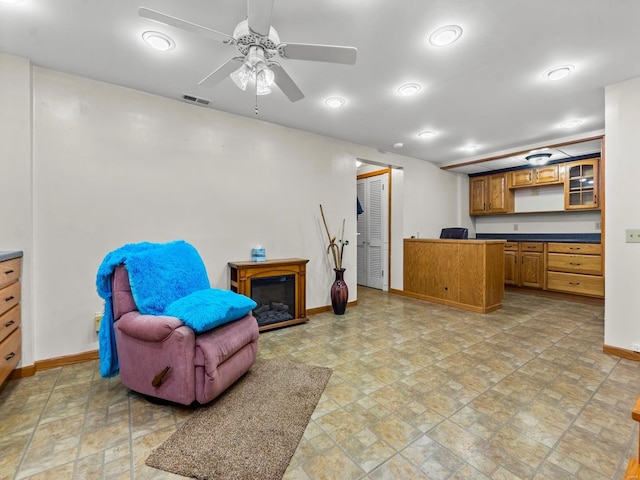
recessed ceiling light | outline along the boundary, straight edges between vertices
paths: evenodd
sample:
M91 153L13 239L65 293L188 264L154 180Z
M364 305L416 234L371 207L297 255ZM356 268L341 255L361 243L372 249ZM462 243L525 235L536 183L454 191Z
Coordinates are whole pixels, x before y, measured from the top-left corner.
M403 85L398 88L398 93L399 93L404 96L411 96L417 94L421 89L422 88L420 84L414 83L410 83Z
M447 25L437 29L431 34L429 38L429 42L434 46L438 47L447 46L452 44L460 38L463 32L462 28L457 25Z
M335 109L339 108L345 104L345 100L343 98L337 97L332 97L325 100L325 104L331 108Z
M577 119L571 119L565 121L560 124L559 125L560 128L567 129L575 128L583 124L583 120Z
M423 139L430 139L436 136L436 132L427 130L428 131L423 131L419 133L418 132L418 137L422 138Z
M393 148L400 149L398 148L403 148L403 143L399 142L393 144Z
M150 46L155 49L159 51L167 51L172 50L175 46L175 42L168 36L162 33L153 31L147 31L142 34L143 40Z
M462 148L463 151L469 152L473 152L477 150L479 148L478 145L470 144L463 147Z
M559 80L567 77L575 68L573 65L563 65L561 66L555 67L545 72L544 76L550 80Z

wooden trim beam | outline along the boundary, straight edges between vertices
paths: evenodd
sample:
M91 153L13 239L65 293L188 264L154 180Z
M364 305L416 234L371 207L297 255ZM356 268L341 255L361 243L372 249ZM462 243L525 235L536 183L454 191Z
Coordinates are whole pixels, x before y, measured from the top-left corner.
M531 151L531 148L525 150L508 153L470 161L439 167L443 170L447 170L477 164L511 157L528 153ZM604 138L604 135L597 135L595 136L589 137L579 140L567 141L549 145L543 145L547 148L557 148L578 143ZM544 147L536 147L540 149Z

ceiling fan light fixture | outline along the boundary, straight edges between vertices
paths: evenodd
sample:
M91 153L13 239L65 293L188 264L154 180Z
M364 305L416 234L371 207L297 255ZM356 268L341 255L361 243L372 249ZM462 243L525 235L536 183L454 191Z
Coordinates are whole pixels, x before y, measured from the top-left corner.
M240 67L230 74L230 77L239 89L245 91L250 78L253 72L253 68L247 63L249 62L244 62Z
M429 43L434 46L439 47L449 46L458 40L461 36L463 32L462 28L457 25L447 25L439 28L434 31L429 37Z
M545 165L549 160L552 154L548 152L543 153L537 153L526 156L525 158L529 164L536 166L541 165Z
M271 93L272 92L270 87L266 85L263 85L258 82L256 84L256 95L266 95Z
M260 62L256 67L256 81L259 86L265 87L269 87L273 84L275 77L274 73L264 62Z
M143 40L151 47L159 51L167 51L175 49L175 43L172 38L162 33L154 31L145 31L142 35Z

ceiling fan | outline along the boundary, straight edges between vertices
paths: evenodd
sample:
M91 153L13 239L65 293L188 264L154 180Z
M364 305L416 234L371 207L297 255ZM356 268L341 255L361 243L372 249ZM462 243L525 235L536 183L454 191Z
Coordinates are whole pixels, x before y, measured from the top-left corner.
M271 20L274 0L247 0L247 18L236 25L233 36L181 19L143 7L139 8L140 16L160 23L210 37L236 47L242 55L234 57L213 71L198 83L202 85L214 86L227 77L231 77L238 87L245 91L250 79L255 81L257 95L270 93L270 88L274 82L293 103L304 98L304 94L279 63L272 59L277 55L283 58L327 62L354 65L357 57L357 49L353 47L313 44L281 42L277 32L271 25Z

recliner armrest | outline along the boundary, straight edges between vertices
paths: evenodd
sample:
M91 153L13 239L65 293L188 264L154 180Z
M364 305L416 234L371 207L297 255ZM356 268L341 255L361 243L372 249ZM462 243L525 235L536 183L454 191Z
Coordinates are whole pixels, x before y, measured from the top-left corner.
M144 315L135 310L124 315L116 322L116 326L125 334L129 336L143 341L156 342L162 341L168 337L174 330L184 325L184 322L175 317L169 316Z

